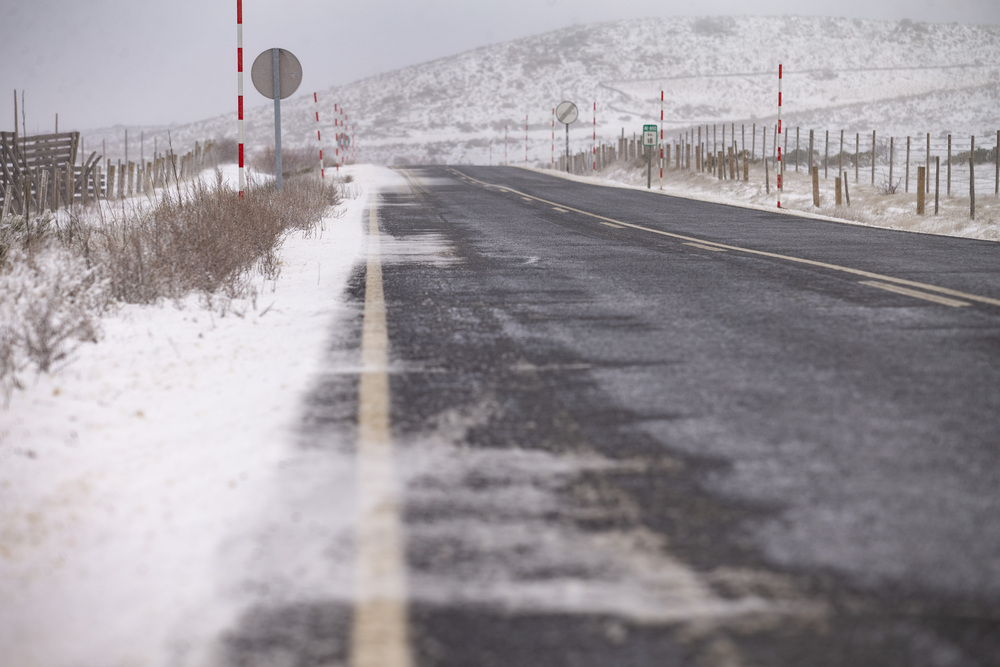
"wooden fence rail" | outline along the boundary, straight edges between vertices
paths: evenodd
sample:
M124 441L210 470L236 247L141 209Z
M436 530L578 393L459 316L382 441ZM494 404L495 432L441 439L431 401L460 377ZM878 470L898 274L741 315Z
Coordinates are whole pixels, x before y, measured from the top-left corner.
M76 204L84 204L101 199L122 198L164 187L172 182L190 180L209 164L214 164L214 147L212 142L196 143L194 150L180 156L172 152L156 156L145 164L131 161L113 163L109 160L102 166L102 157L95 152L76 163L81 136L76 132L23 137L11 132L0 132L0 212L2 216L53 211Z

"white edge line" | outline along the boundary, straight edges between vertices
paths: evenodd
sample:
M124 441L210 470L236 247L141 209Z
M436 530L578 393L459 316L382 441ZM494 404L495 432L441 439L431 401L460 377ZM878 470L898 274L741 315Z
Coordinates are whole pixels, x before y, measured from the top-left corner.
M971 305L968 302L960 301L891 284L874 281L860 281L860 284L876 288L894 293L953 307L963 307Z

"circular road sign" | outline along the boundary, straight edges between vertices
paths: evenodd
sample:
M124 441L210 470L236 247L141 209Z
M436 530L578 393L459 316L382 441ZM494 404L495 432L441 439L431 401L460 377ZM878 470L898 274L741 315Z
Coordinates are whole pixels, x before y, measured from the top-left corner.
M266 49L255 60L251 69L251 79L256 89L264 96L275 100L274 83L273 51L278 50L278 61L280 98L285 99L295 93L301 83L302 77L302 68L298 59L289 51L282 49Z
M559 104L556 109L556 115L558 120L562 123L568 125L576 121L578 117L578 109L575 104L567 101L564 101Z

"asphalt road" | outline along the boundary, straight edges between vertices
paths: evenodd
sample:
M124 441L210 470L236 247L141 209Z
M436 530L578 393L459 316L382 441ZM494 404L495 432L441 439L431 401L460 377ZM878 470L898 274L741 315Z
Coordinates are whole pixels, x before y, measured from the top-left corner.
M818 665L1000 665L1000 244L859 227L583 184L515 168L429 167L404 170L411 186L381 193L377 208L389 353L389 411L397 470L404 479L398 509L405 539L406 623L413 663L421 666ZM333 613L344 634L358 610ZM353 287L359 304L365 298L363 266ZM349 660L347 643L334 659Z

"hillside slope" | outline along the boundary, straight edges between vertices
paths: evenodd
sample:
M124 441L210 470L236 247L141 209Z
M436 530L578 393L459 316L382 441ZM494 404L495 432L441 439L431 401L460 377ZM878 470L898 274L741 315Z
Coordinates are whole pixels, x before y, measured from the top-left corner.
M699 124L722 122L775 122L778 62L785 66L783 118L793 127L897 134L996 134L1000 118L1000 27L800 17L720 17L635 20L572 27L470 51L320 92L325 135L332 141L333 103L343 104L357 127L358 159L387 163L442 162L487 162L492 140L495 164L503 160L505 126L508 130L510 161L524 162L526 114L529 119L529 160L546 164L551 156L553 106L564 99L576 102L582 114L569 135L576 147L590 146L593 129L593 102L597 102L597 134L605 138L641 130L641 124L660 121L660 89L665 90L664 115L667 133ZM283 104L283 137L287 146L314 146L316 129L311 90ZM251 147L273 143L272 107L264 103L248 110L247 140ZM225 116L177 129L175 136L197 138L235 135L235 119Z

